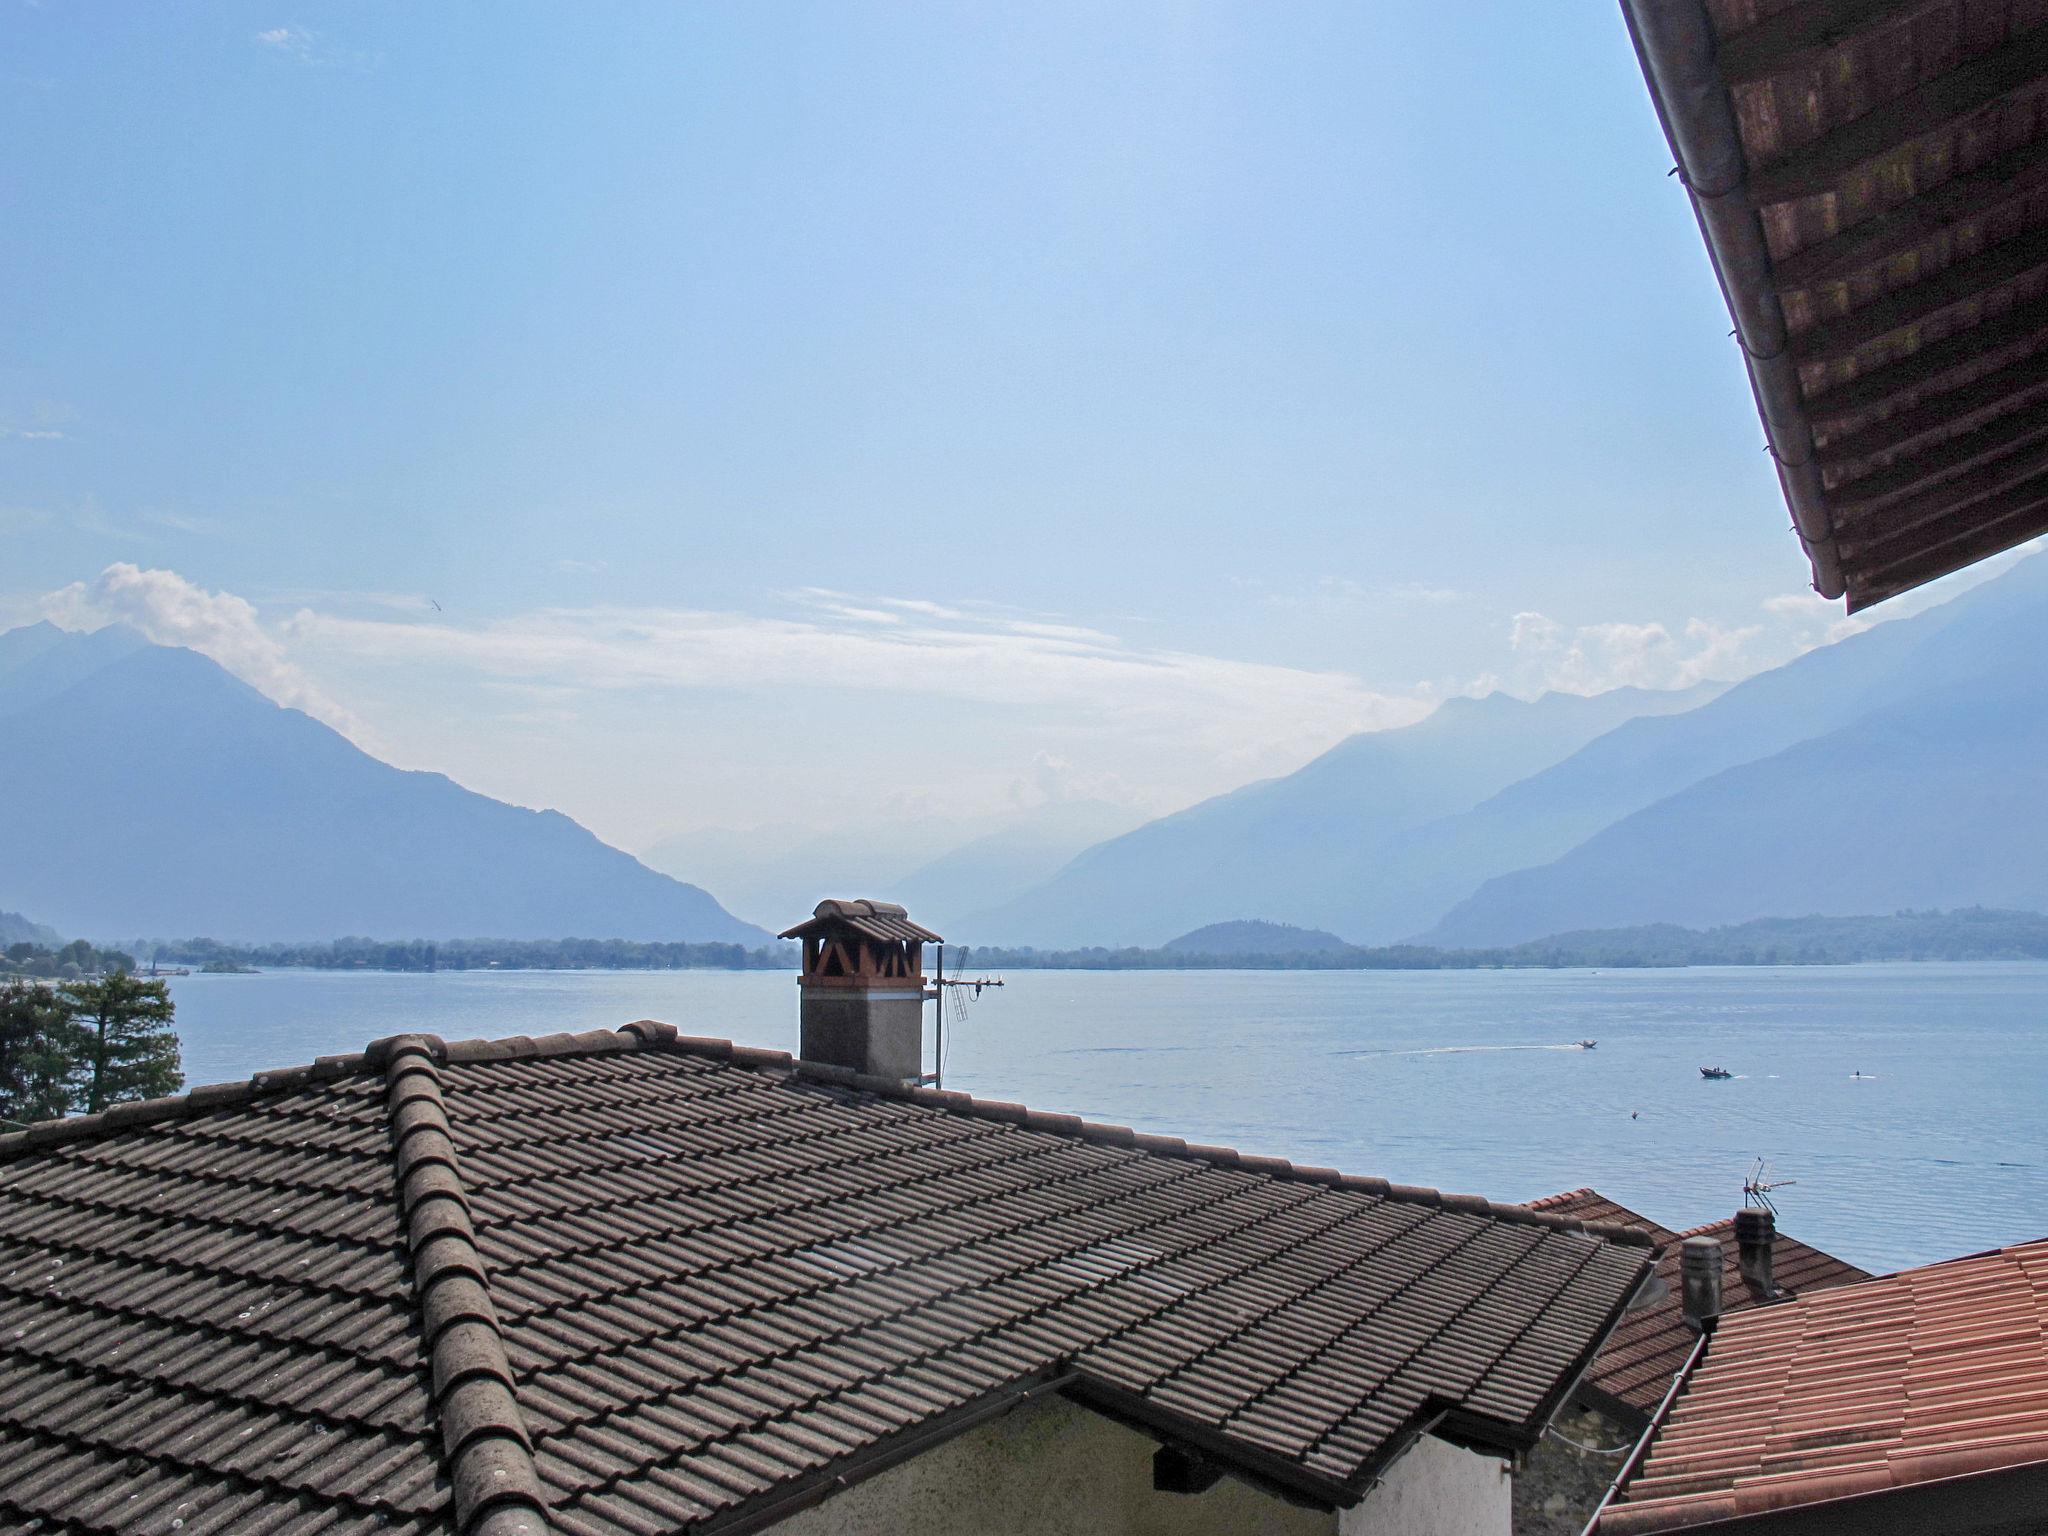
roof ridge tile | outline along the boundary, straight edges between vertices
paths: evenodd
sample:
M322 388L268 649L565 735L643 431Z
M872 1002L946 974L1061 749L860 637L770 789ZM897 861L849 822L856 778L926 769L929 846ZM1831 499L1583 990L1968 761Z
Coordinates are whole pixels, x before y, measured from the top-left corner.
M366 1054L385 1076L397 1190L413 1269L413 1286L454 1505L455 1528L465 1536L547 1536L546 1500L532 1460L532 1439L517 1401L515 1380L490 1295L488 1273L479 1252L441 1089L440 1068L451 1059L472 1059L433 1035L410 1034L376 1041Z

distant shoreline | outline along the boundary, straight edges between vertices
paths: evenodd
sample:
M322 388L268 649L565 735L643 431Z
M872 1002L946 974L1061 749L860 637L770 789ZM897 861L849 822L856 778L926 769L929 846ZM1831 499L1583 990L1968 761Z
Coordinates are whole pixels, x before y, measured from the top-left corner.
M1663 924L1562 934L1514 946L1460 949L1415 945L1340 948L1290 953L1190 953L1172 948L1068 949L948 945L947 970L1256 971L1675 969L1714 966L1831 966L1877 962L1964 962L2048 960L2048 915L1984 908L1845 917L1768 918L1704 931ZM551 941L392 941L351 938L322 943L241 945L203 939L126 942L121 947L160 966L373 972L766 970L794 973L797 964L788 946L749 948L738 945L574 939Z

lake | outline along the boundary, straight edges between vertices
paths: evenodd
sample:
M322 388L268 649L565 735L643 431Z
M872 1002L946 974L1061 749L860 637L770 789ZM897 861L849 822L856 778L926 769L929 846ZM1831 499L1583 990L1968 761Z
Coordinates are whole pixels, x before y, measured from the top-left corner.
M1777 1180L1781 1228L1870 1269L1893 1269L2048 1233L2048 963L1612 971L1412 972L1013 972L948 1028L947 1087L1357 1173L1519 1201L1584 1183L1676 1229L1730 1214L1758 1157ZM575 1031L654 1016L689 1032L793 1051L798 1027L795 978L783 972L458 972L403 974L289 971L250 976L189 976L172 981L190 1084L236 1079L412 1029L454 1038ZM1727 1066L1731 1081L1701 1080L1706 1064Z

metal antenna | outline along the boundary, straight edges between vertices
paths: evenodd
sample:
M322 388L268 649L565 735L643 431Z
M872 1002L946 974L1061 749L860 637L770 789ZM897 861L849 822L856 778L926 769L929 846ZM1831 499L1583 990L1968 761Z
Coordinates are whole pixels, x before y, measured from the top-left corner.
M1765 1180L1766 1164L1760 1156L1743 1184L1744 1208L1758 1208L1768 1211L1775 1217L1777 1211L1770 1193L1776 1189L1795 1186L1798 1181L1791 1179Z
M946 976L944 970L944 943L937 946L933 985L926 995L935 1005L934 1030L934 1070L918 1080L922 1084L942 1088L944 1066L947 1054L945 1039L945 1021L947 1001L951 998L955 1028L965 1021L969 993L978 999L984 988L1004 986L1002 978L983 976L972 978Z

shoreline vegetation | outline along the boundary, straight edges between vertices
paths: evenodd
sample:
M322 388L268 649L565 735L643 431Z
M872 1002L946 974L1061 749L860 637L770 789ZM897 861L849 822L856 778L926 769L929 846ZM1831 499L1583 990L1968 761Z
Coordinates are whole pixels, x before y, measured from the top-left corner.
M1886 961L2048 960L2048 915L1983 907L1869 916L1769 918L1700 931L1667 924L1560 934L1520 945L1476 949L1445 949L1419 945L1326 948L1292 953L1191 952L1177 947L1060 949L947 945L947 970L1323 970L1656 969L1696 966L1838 965ZM214 972L302 969L404 972L492 970L795 970L795 946L749 948L735 944L576 939L545 941L398 941L346 938L316 944L231 944L209 939L124 943L150 965Z

